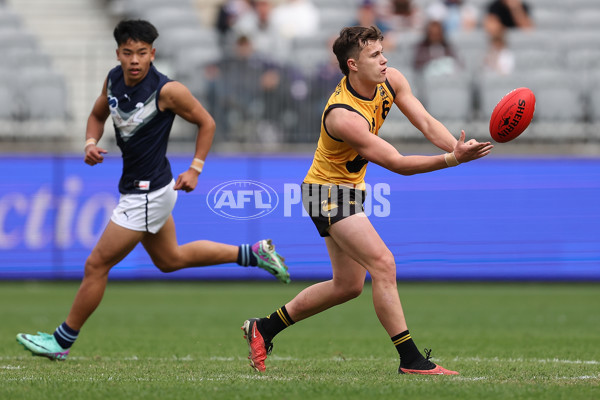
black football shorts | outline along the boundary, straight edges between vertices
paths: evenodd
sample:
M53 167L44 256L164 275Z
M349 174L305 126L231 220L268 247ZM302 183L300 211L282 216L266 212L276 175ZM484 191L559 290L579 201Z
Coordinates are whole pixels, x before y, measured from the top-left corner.
M328 230L334 223L352 215L364 212L363 205L367 191L344 185L302 183L302 199L304 208L311 218L317 229L321 237L329 236Z

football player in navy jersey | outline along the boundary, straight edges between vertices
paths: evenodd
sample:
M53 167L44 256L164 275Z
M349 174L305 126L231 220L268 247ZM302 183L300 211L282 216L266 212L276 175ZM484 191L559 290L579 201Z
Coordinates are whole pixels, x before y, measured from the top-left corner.
M85 263L84 277L65 322L58 326L53 334L41 333L34 335L18 333L17 341L34 354L60 360L65 360L83 325L99 304L104 294L110 269L132 251L141 242L155 264L162 272L171 272L190 267L198 267L236 262L242 266L257 266L271 273L282 282L289 283L287 268L269 240L261 240L253 245L245 244L238 246L204 240L178 245L172 213L178 190L189 192L195 189L214 135L215 125L213 118L183 84L171 80L156 69L152 62L155 56L154 42L159 33L151 23L141 20L126 20L119 23L113 32L118 46L116 53L120 64L109 72L100 95L95 102L87 123L84 162L92 166L102 163L106 152L98 143L102 137L106 119L112 117L117 143L122 152L123 168L119 185L120 199L106 228ZM168 138L176 114L198 127L195 150L190 167L174 178L166 155Z

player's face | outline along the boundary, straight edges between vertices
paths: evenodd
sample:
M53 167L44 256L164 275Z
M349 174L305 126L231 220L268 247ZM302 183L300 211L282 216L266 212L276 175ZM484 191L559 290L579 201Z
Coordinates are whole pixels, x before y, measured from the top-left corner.
M155 50L151 44L130 39L125 43L119 46L117 50L117 58L120 62L123 70L126 85L133 86L141 81L147 74L149 70L151 62L154 60Z
M357 74L360 80L372 83L385 83L387 67L387 60L383 54L383 49L381 41L370 41L360 52L358 59L354 60Z

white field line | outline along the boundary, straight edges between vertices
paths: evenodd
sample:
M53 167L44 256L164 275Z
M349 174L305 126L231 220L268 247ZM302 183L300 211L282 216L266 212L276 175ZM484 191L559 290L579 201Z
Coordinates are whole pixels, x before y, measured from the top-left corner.
M183 356L159 357L139 357L134 355L126 357L106 357L102 356L98 357L69 356L68 360L83 361L89 361L98 359L102 361L185 361L189 362L200 361L229 362L247 360L246 356L228 357L217 356L205 357L194 357L190 355ZM450 360L456 362L473 362L496 363L521 363L525 362L540 363L565 364L594 365L600 365L600 361L596 360L574 360L554 358L510 358L488 357L455 357ZM348 361L371 362L380 362L397 361L397 358L357 357L359 358L349 357L332 356L327 358L319 358L319 360ZM288 361L302 361L302 358L286 356L270 355L269 360ZM23 356L0 356L0 361L21 361L32 357L28 355ZM445 359L432 358L433 361L442 363ZM5 368L4 366L0 365L0 369Z
M525 362L544 363L567 364L597 365L600 364L600 361L594 360L570 360L554 358L550 359L524 358L510 358L504 359L495 357L491 358L473 357L456 357L451 360L456 361L460 361L483 362L494 363L498 362L503 363L521 363Z
M219 375L211 377L196 376L192 377L180 377L175 380L181 382L230 382L234 379L244 379L258 381L294 381L298 377L289 377L257 374L244 374L233 377L230 375ZM81 379L70 377L68 380L72 382L108 382L112 381L121 382L129 382L133 381L140 382L154 382L156 379L149 377L124 377L120 375L118 376L103 376ZM560 376L551 378L547 381L577 381L596 380L600 379L600 375L584 375L580 376ZM3 378L3 382L16 382L39 381L45 380L47 377L39 376L22 376L20 377ZM453 376L449 379L468 382L475 382L496 381L491 378L484 376L475 377ZM515 380L505 380L506 383Z
M248 362L246 357L194 357L187 355L182 357L174 356L160 358L152 357L139 357L135 356L125 357L101 357L99 361L110 361L117 362L121 361L160 362L204 362L208 361L228 363L233 362ZM541 363L586 365L600 365L598 360L570 360L566 359L508 358L504 359L495 357L490 358L476 357L455 357L451 361L460 362L479 362L491 364L500 363L521 363L526 362ZM27 356L15 357L0 356L0 362L7 363L0 366L0 370L27 370L26 366L19 365ZM328 358L324 358L319 360L330 360L338 362L350 361L367 362L396 362L398 358L377 358L373 357L363 358L357 358L333 356ZM152 381L152 378L131 377L127 378L120 376L110 376L86 379L69 379L73 381L89 382L94 381ZM296 377L289 377L255 374L245 374L236 376L239 378L253 380L282 381L293 381ZM180 378L180 381L194 382L213 381L231 381L231 375L218 375L211 377L204 377L200 376ZM551 381L577 381L600 380L600 374L594 375L566 376L557 376L549 379ZM493 378L485 376L457 376L450 379L468 382L481 382L492 381ZM10 378L4 377L4 381L8 382L12 381L17 382L36 381L45 378L33 375ZM274 361L303 361L299 357L282 357L273 355L268 358ZM69 357L69 360L80 361L96 361L96 357L76 357Z
M563 381L571 381L592 380L596 380L600 379L600 375L583 375L581 376L572 376L574 377L564 376L553 377L547 380L552 381L558 380ZM453 378L453 380L466 381L487 381L492 378L483 376L479 377L470 377L458 376ZM535 377L532 378L535 379Z
M92 382L109 382L113 381L120 382L153 382L157 379L150 378L130 377L124 378L121 376L115 377L109 376L107 377L92 377L84 379L72 378L68 378L69 382L81 382L85 383ZM191 377L181 377L177 378L177 382L230 382L234 379L232 376L222 375L211 377L205 377L201 376ZM296 377L288 377L261 375L257 373L253 375L247 374L235 376L235 379L245 379L259 381L292 381L296 379ZM42 381L48 378L45 377L36 376L22 376L24 377L2 379L5 382L25 382Z

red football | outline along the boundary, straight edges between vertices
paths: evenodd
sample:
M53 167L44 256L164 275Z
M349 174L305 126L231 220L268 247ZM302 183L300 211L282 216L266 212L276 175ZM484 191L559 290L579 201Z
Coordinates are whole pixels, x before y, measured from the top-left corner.
M528 126L532 120L535 108L535 94L528 88L522 87L513 90L504 96L497 104L493 110L491 115L489 129L491 135L494 140L499 143L504 143L512 140L519 136Z

